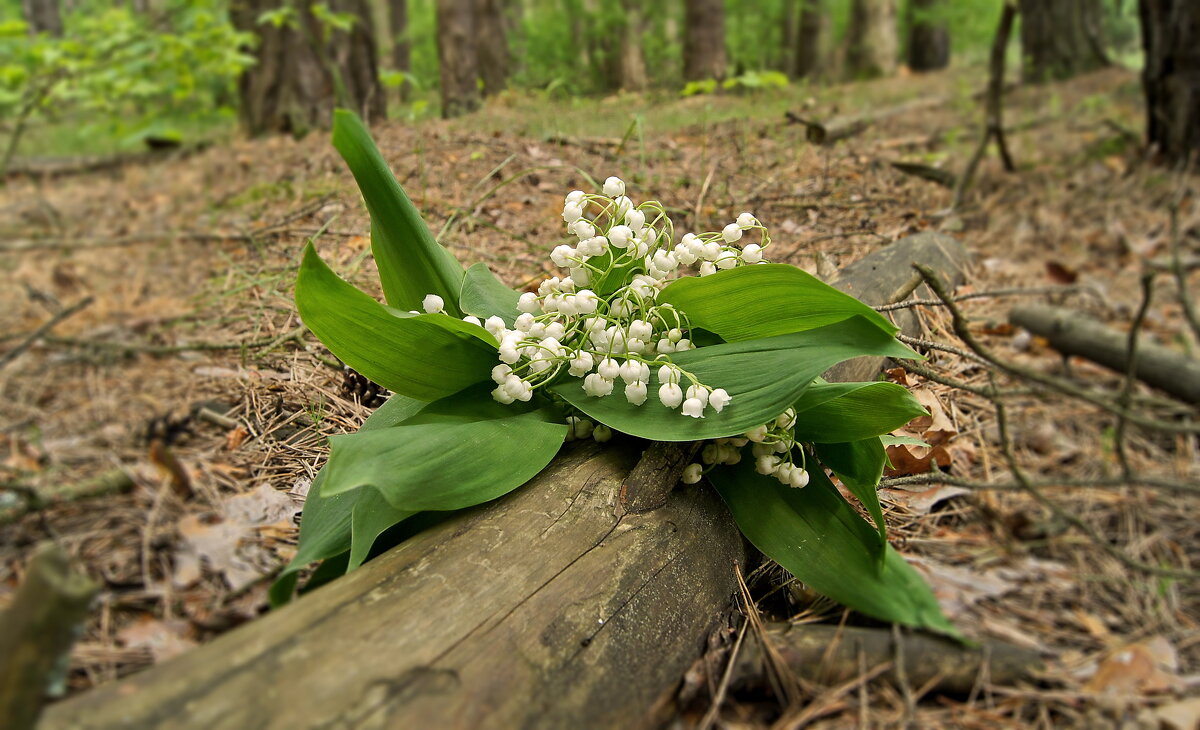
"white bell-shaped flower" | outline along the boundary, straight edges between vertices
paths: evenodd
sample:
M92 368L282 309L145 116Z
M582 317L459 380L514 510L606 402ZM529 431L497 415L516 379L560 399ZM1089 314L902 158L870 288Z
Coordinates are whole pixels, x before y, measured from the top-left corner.
M695 418L699 418L703 417L704 405L698 398L688 398L683 401L681 410L683 414Z
M614 381L603 377L596 373L591 373L585 377L583 387L586 394L595 397L602 397L611 394L614 386Z
M608 239L603 236L593 236L581 241L578 247L579 253L589 257L601 256L606 252L608 244Z
M722 229L722 238L728 243L733 243L739 240L742 236L742 230L737 223L731 223Z
M592 277L591 271L583 267L570 268L570 275L576 285L585 287L590 284Z
M625 184L620 178L613 176L606 179L603 186L603 191L606 196L613 198L619 197L625 195Z
M716 265L710 261L704 261L699 268L699 275L703 277L716 273L717 269Z
M585 219L581 219L574 222L570 227L571 231L581 240L589 239L596 235L596 229L592 223Z
M578 220L582 217L583 213L582 205L578 203L568 202L564 207L562 215L563 218L566 223L571 224Z
M737 225L744 230L754 227L758 222L754 215L749 212L743 212L736 218Z
M564 244L555 247L552 251L550 257L553 263L557 266L565 268L574 265L574 260L578 255L578 251L570 246Z
M484 322L484 326L487 331L499 339L506 328L504 320L497 316L491 316Z
M632 229L624 224L611 227L607 233L607 237L611 245L616 248L621 249L627 248L631 240L634 236Z
M580 351L576 356L569 361L569 367L568 372L571 376L578 377L582 377L588 374L592 369L594 364L593 357L588 351Z
M624 219L626 224L637 234L641 232L645 227L646 216L644 212L635 209L631 209L625 213Z
M665 406L669 408L676 408L680 406L684 399L684 394L682 388L676 383L666 383L659 388L658 394L660 402Z
M743 249L741 256L742 261L748 264L757 264L763 260L763 255L761 246L757 244L748 244Z
M730 403L731 397L724 388L718 388L711 391L708 396L708 405L712 407L715 411L720 412Z
M491 377L494 382L500 385L503 385L512 373L512 368L507 364L502 363L494 367L491 372Z
M565 198L565 204L571 204L582 205L586 197L586 193L581 190L573 190Z
M511 396L502 384L495 389L491 391L492 398L500 403L505 405L513 403L515 399L512 395Z
M686 391L686 398L691 399L695 399L700 402L702 407L708 405L709 395L709 389L701 385L690 385Z
M531 292L526 292L521 294L518 300L517 305L518 310L524 313L533 313L539 311L541 308L536 294Z
M515 329L523 333L528 333L535 323L535 318L533 314L528 312L524 312L515 319L514 325Z
M626 385L624 389L625 396L628 401L635 406L639 406L645 403L648 397L648 388L645 381L636 381Z
M610 357L606 357L597 365L597 373L604 378L611 380L615 380L620 374L620 364L614 359Z
M660 367L657 374L659 382L664 384L671 383L679 384L680 378L680 373L676 368L668 364Z
M442 298L435 294L430 294L425 296L422 303L423 308L426 313L439 313L444 311L444 302Z
M790 471L788 482L791 487L796 488L802 488L808 485L810 478L808 472L802 468L794 468Z

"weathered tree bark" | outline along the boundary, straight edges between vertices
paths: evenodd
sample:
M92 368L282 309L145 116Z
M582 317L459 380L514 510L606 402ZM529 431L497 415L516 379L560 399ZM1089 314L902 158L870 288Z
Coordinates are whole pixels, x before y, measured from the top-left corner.
M1145 62L1142 76L1147 109L1147 139L1168 161L1185 161L1200 148L1200 3L1193 0L1140 0L1140 13Z
M684 78L689 81L709 79L722 79L725 75L726 56L725 45L725 10L723 0L685 0L684 45Z
M327 6L335 13L351 13L356 19L349 32L324 27L304 2L296 6L297 17L294 24L275 25L258 21L264 12L279 9L279 0L234 0L229 8L233 24L240 30L256 33L261 40L254 52L258 62L244 71L239 81L240 113L244 127L252 135L275 132L297 134L330 126L334 107L350 108L369 121L386 117L386 99L378 78L377 59L369 9L364 0L331 0Z
M477 82L479 72L474 0L436 0L437 28L437 41L440 71L442 114L443 118L450 118L474 111L481 105Z
M1116 331L1078 312L1045 305L1030 305L1013 308L1009 315L1010 322L1048 339L1051 347L1066 355L1078 355L1123 374L1128 372L1129 363L1128 334ZM1144 382L1189 403L1200 403L1200 362L1172 349L1139 340L1134 375Z
M61 37L63 33L63 25L58 0L22 0L23 13L31 34L43 32L54 37Z
M84 694L47 709L41 730L162 726L184 729L379 727L491 728L658 727L667 719L680 677L704 651L707 637L730 609L736 583L733 566L744 561L744 543L721 500L708 488L675 487L683 457L671 454L647 467L631 444L604 449L585 442L567 447L541 475L504 498L462 513L400 545L347 576L300 597L296 602L161 666ZM867 279L848 274L839 285L875 292L909 291L909 256L924 256L930 249L901 242L889 248L888 265L866 265ZM950 279L959 267L922 258ZM665 504L649 512L647 499L666 493Z
M943 0L911 0L908 9L909 18L908 65L911 70L921 72L943 69L948 65L950 56L950 41L948 27L944 18L939 18L936 13L943 8Z
M846 74L852 78L869 78L890 75L896 71L898 50L896 0L852 0L849 25L847 29L846 48Z
M827 34L828 20L824 4L825 0L801 0L801 7L798 21L794 54L793 75L797 78L813 77L822 71L822 45Z
M32 560L24 581L7 610L0 617L0 726L9 730L26 730L34 728L51 682L57 672L65 672L65 661L86 617L97 587L84 577L71 572L66 553L58 545L48 544L40 548Z
M1105 53L1102 35L1103 8L1100 0L1020 0L1021 25L1022 75L1026 81L1039 82L1066 78L1105 66L1109 63Z
M476 0L476 22L477 62L480 76L483 82L483 95L488 96L493 95L503 90L507 84L510 60L507 42L507 24L502 0Z
M1034 681L1042 663L1037 652L1011 645L992 641L972 647L941 637L907 632L901 636L899 648L891 630L844 626L813 625L793 626L785 624L767 627L769 640L780 657L799 677L830 686L853 680L861 675L864 663L867 670L896 661L898 656L903 656L905 678L910 686L965 696L975 687L983 675L994 685L1011 685L1021 681ZM733 686L744 683L760 684L767 669L758 641L744 643L731 674ZM894 668L883 673L883 678L894 682L898 679Z

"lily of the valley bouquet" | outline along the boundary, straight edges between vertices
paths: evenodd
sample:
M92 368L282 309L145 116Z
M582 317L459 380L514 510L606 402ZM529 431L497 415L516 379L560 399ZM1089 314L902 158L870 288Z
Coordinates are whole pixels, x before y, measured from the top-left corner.
M870 308L791 265L767 263L771 238L756 216L744 212L717 233L678 233L661 203L633 201L623 181L611 176L596 190L567 193L562 212L565 240L549 252L558 273L524 294L506 287L481 263L465 269L432 236L355 115L337 112L333 140L362 189L370 214L372 243L386 305L342 280L308 246L299 273L295 298L303 321L341 361L395 394L355 434L332 436L330 460L312 486L303 514L298 554L274 589L277 600L291 595L297 570L317 560L345 571L361 565L380 533L421 513L462 509L499 497L531 480L573 438L605 442L619 434L657 441L702 442L697 461L682 472L685 485L706 480L718 490L749 541L810 587L874 618L954 633L924 582L888 544L876 488L886 462L883 436L925 412L905 389L890 383L826 383L819 375L840 361L859 356L918 357L895 339L896 326ZM874 527L842 496L831 474L862 504Z

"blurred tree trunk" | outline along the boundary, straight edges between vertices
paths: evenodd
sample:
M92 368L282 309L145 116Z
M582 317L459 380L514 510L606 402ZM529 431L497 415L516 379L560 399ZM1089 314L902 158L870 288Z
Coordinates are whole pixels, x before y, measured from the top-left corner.
M474 111L481 105L477 81L479 68L478 61L474 0L436 0L437 28L437 41L440 70L442 117L450 118Z
M393 69L407 73L411 70L411 44L408 37L408 23L407 0L389 0L388 4L392 50L391 57Z
M896 0L852 0L849 25L847 30L846 73L851 78L866 78L890 75L896 71L898 46Z
M278 132L300 135L318 127L329 127L334 107L341 106L353 110L367 120L383 119L386 114L386 99L378 78L376 51L369 10L364 0L328 0L330 12L352 14L356 20L348 31L325 27L309 10L306 3L298 7L296 21L277 26L269 22L258 23L262 13L280 8L280 0L233 0L230 5L231 20L237 29L256 33L261 40L254 52L258 62L245 71L239 80L240 112L243 124L250 135Z
M483 82L483 94L489 96L503 90L506 85L509 72L509 55L507 41L507 25L503 0L476 0L476 13L477 63L479 74Z
M1025 81L1038 82L1066 78L1102 67L1109 63L1104 50L1102 35L1103 9L1101 0L1020 0L1019 6L1021 22L1022 75Z
M826 35L827 19L824 0L801 0L801 8L797 26L793 73L796 78L803 78L815 75L821 71L821 49Z
M618 64L619 62L619 88L624 90L641 91L646 88L648 81L642 47L641 33L643 22L640 0L623 0L624 16L624 24L620 31Z
M723 78L725 74L726 57L725 42L725 9L723 0L685 0L684 62L684 79L688 81Z
M1200 3L1195 0L1141 0L1139 8L1145 57L1143 80L1147 109L1147 132L1149 144L1157 146L1167 160L1184 162L1200 151Z
M22 0L23 13L31 33L44 32L54 37L61 37L63 33L63 27L58 0Z
M950 54L950 43L949 32L945 19L937 15L944 7L944 0L911 0L908 9L909 20L908 65L912 71L930 71L942 69L948 65Z

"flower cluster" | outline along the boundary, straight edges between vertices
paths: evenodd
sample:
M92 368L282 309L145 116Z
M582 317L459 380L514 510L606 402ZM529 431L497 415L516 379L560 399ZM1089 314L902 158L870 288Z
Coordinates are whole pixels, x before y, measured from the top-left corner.
M701 419L709 409L720 413L732 399L723 388L713 388L671 361L672 354L693 349L686 316L670 305L656 302L660 289L689 267L697 266L702 276L724 269L763 262L763 248L771 242L765 228L748 212L719 232L685 235L675 243L674 227L662 205L655 200L636 205L625 195L625 182L612 176L604 182L603 195L574 191L566 196L562 217L576 243L556 246L549 256L555 265L569 270L566 276L554 276L542 282L536 292L525 292L518 301L519 314L511 329L497 316L481 324L498 339L500 364L493 369L493 398L502 403L531 399L535 390L554 381L565 370L568 376L582 378L584 391L592 397L608 397L619 390L629 403L640 406L654 393L661 405ZM743 241L744 233L758 231L758 243Z
M809 476L804 464L804 452L794 437L794 428L797 416L795 410L790 408L770 423L761 425L747 432L741 437L715 439L706 443L700 451L702 463L691 463L683 470L682 481L688 485L699 482L708 467L720 464L735 464L740 462L742 455L741 448L752 442L751 452L755 459L756 471L761 474L773 476L785 485L803 489L809 482ZM798 452L800 456L800 465L795 464L794 456Z

